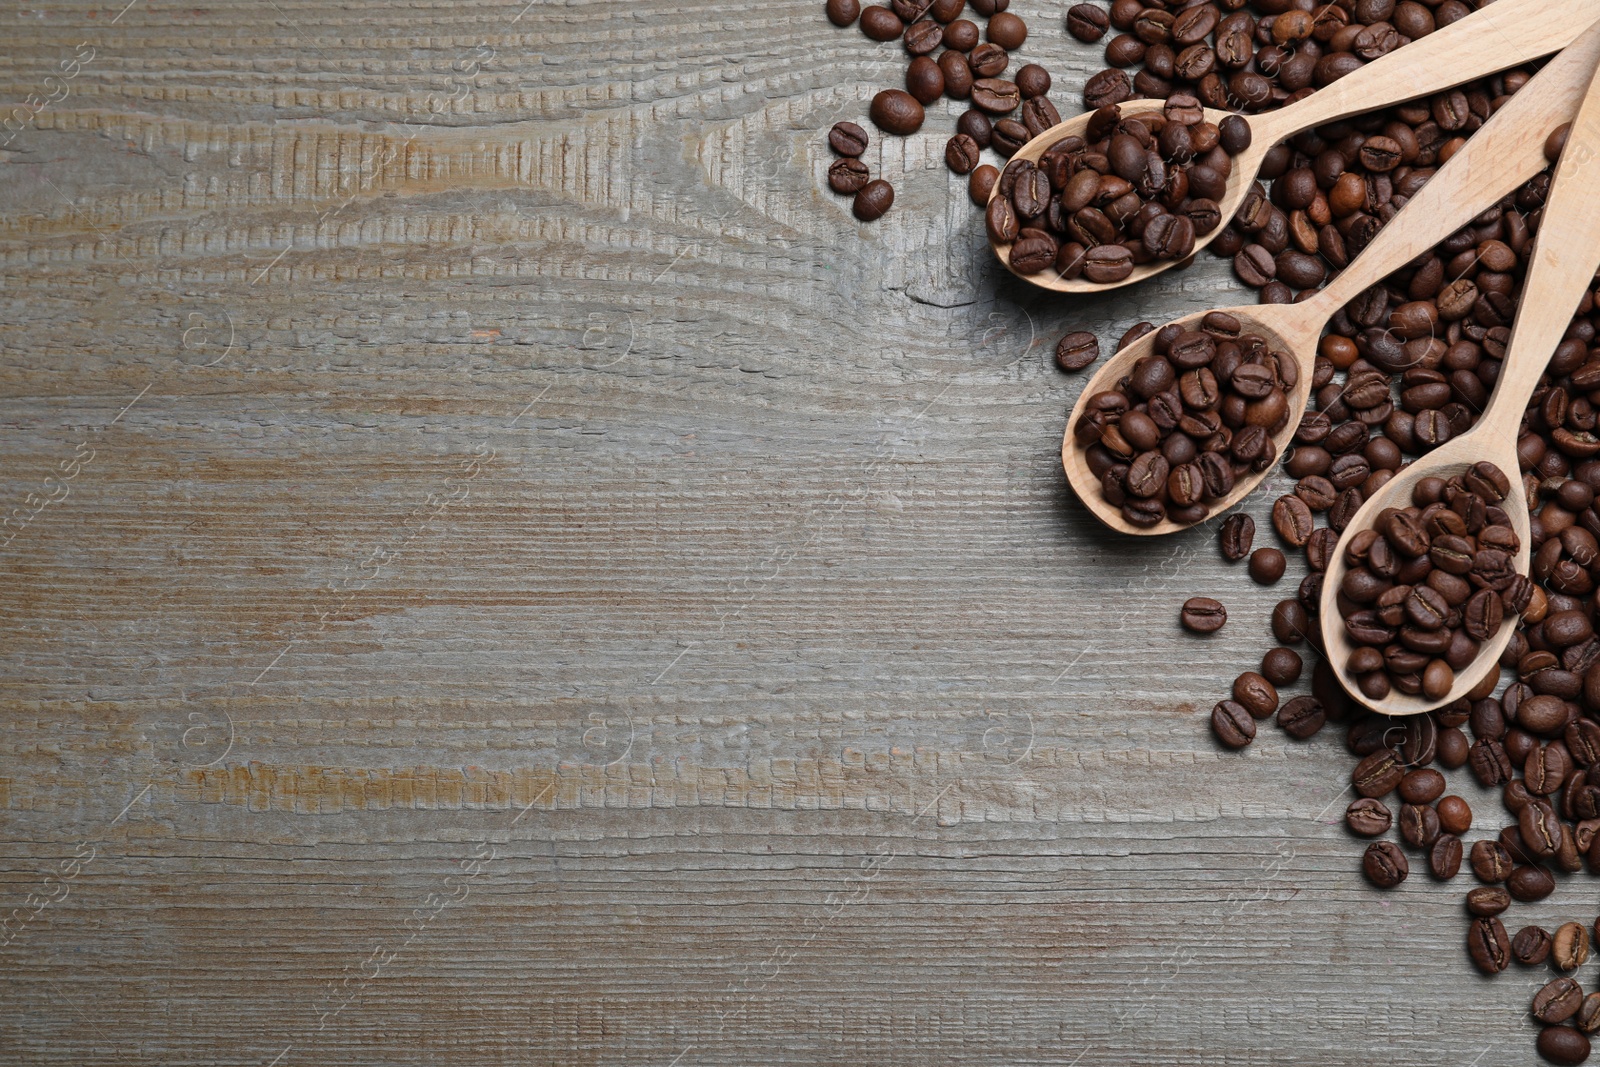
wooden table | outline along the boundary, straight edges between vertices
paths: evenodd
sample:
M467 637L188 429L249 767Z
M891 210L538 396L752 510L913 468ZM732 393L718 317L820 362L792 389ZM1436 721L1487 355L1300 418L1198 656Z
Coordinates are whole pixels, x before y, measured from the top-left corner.
M963 185L941 163L955 109L942 103L913 139L877 137L866 158L899 189L891 215L865 227L825 188L826 130L901 76L900 50L827 25L813 0L747 4L226 2L202 6L117 1L9 8L0 18L0 97L24 109L0 157L4 532L0 1063L77 1065L710 1064L1508 1064L1534 1059L1525 1003L1547 974L1477 978L1463 954L1462 892L1417 875L1388 897L1367 888L1341 818L1350 763L1336 729L1302 745L1271 730L1243 757L1217 749L1205 713L1266 646L1268 612L1302 574L1269 591L1219 560L1211 529L1152 545L1111 539L1067 496L1056 451L1080 381L1053 368L1052 346L1069 327L1094 329L1108 349L1130 324L1246 298L1212 259L1112 300L1076 303L1031 290L992 263ZM1069 111L1096 53L1066 38L1055 6L1016 0ZM1210 641L1182 635L1175 611L1188 595L1221 592L1233 622ZM1594 918L1580 878L1522 921ZM1491 822L1498 806L1464 777L1457 786Z

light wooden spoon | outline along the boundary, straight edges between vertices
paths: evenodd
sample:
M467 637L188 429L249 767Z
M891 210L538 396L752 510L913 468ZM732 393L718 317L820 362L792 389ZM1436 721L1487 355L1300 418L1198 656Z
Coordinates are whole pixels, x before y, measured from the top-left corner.
M1596 24L1522 88L1435 174L1344 271L1315 296L1298 304L1262 305L1224 309L1240 321L1245 332L1261 335L1274 350L1293 355L1298 373L1286 424L1273 438L1280 456L1288 449L1309 400L1317 346L1328 320L1360 293L1440 243L1483 210L1542 171L1548 165L1543 148L1549 133L1575 116L1600 60L1600 24ZM1145 529L1131 524L1101 494L1100 481L1089 469L1086 450L1077 444L1073 432L1094 394L1113 388L1139 360L1154 352L1154 331L1124 347L1100 369L1082 391L1069 420L1061 451L1066 476L1082 501L1102 523L1120 532L1143 536L1167 534L1188 528L1169 520ZM1264 472L1240 478L1229 495L1210 504L1212 515L1231 507L1249 495L1277 464ZM1208 311L1177 319L1175 324L1193 330Z
M1585 293L1593 284L1600 261L1600 160L1600 82L1598 78L1582 105L1556 170L1524 283L1522 301L1493 395L1474 428L1410 464L1366 502L1349 524L1325 576L1320 610L1327 657L1347 690L1363 704L1386 715L1412 715L1440 708L1473 690L1492 669L1516 632L1516 619L1508 616L1497 634L1484 644L1476 661L1458 673L1456 683L1445 698L1433 701L1395 691L1382 702L1364 697L1345 667L1353 648L1337 608L1338 591L1348 570L1344 553L1351 535L1373 525L1384 508L1410 506L1413 487L1422 477L1453 477L1479 461L1496 463L1512 481L1512 491L1503 503L1522 544L1515 561L1519 574L1528 574L1531 553L1528 505L1521 489L1517 436L1528 402Z
M1235 159L1220 213L1224 224L1196 242L1196 251L1207 246L1233 218L1252 187L1269 149L1300 132L1353 115L1426 96L1564 49L1595 21L1596 10L1585 0L1497 0L1486 8L1362 67L1299 102L1271 112L1246 116L1252 132L1251 146ZM1133 284L1171 268L1178 261L1160 260L1137 266L1123 282L1107 283L1063 279L1052 267L1039 274L1018 276L1043 287L1061 292L1094 293ZM1082 135L1092 115L1083 114L1056 126L1029 141L1012 157L1036 162L1050 146L1068 135ZM1162 100L1136 100L1120 104L1125 118L1162 109ZM999 259L1010 269L1010 244L991 243ZM1206 109L1206 120L1219 123L1229 112ZM998 181L990 198L999 195Z

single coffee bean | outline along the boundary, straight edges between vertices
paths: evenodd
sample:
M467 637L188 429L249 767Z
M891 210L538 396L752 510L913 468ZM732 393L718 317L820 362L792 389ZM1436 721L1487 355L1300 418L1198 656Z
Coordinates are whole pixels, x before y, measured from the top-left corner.
M1409 864L1403 852L1391 842L1380 841L1368 846L1363 858L1363 872L1374 885L1381 889L1391 889L1403 882L1409 873Z
M1279 550L1270 546L1255 550L1251 556L1248 567L1250 577L1260 585L1273 585L1282 578L1286 570L1287 562L1285 555Z
M1364 758L1352 772L1352 783L1360 797L1379 798L1393 791L1403 778L1405 773L1404 765L1393 749L1381 748Z
M1299 679L1303 670L1303 662L1301 657L1291 649L1279 647L1270 650L1264 655L1260 674L1277 687L1285 687L1291 685Z
M958 133L947 142L945 154L947 165L951 171L959 175L966 175L978 166L980 159L980 148L970 136Z
M1227 616L1225 607L1219 602L1210 598L1196 597L1189 600L1184 604L1180 613L1180 621L1184 628L1193 633L1205 635L1216 633L1226 624Z
M1220 528L1219 537L1223 555L1229 562L1237 562L1250 555L1255 529L1255 523L1251 516L1243 513L1235 513L1227 518Z
M1399 821L1402 838L1409 847L1420 849L1430 848L1437 838L1440 832L1437 813L1431 806L1406 803L1401 806Z
M870 172L866 164L860 160L852 157L846 157L834 161L830 166L828 173L829 186L837 194L854 195L870 181Z
M1472 813L1469 805L1462 797L1451 795L1439 799L1435 806L1438 813L1442 830L1449 833L1459 835L1466 833L1472 826ZM1440 739L1441 759L1445 745L1446 731L1441 731ZM1454 731L1452 736L1461 737L1459 731Z
M1533 998L1531 1012L1537 1020L1548 1025L1560 1023L1574 1016L1581 1006L1584 996L1581 988L1575 980L1567 977L1560 977L1553 980L1540 989Z
M1315 697L1302 695L1292 698L1278 710L1278 725L1292 737L1303 740L1311 737L1321 730L1328 718L1323 703Z
M860 12L859 0L827 0L825 11L830 22L839 27L846 27L854 23Z
M917 131L922 126L925 116L924 106L908 93L898 89L888 89L880 92L874 97L869 110L870 117L877 126L892 134L906 136Z
M1078 3L1068 10L1066 18L1066 26L1070 34L1078 40L1087 43L1093 43L1101 39L1109 29L1110 21L1105 11L1096 4L1086 3Z
M1451 833L1442 833L1435 841L1429 853L1429 869L1434 878L1442 881L1454 878L1459 871L1462 863L1463 850L1459 837Z
M855 196L853 212L858 219L867 222L874 221L882 217L893 206L894 192L892 185L883 179L874 179L866 184Z
M1067 334L1058 343L1055 350L1057 365L1064 371L1072 372L1082 370L1096 361L1100 354L1099 341L1093 333L1079 331Z
M1280 498L1273 506L1272 519L1275 530L1284 541L1296 547L1304 546L1309 539L1314 528L1314 519L1309 507L1297 496L1289 495Z
M1489 974L1498 974L1508 966L1510 957L1509 941L1503 925L1497 917L1480 917L1473 919L1469 927L1468 942L1469 955L1480 971Z
M1491 884L1503 882L1510 876L1513 870L1513 859L1504 846L1494 841L1479 841L1474 843L1469 854L1469 860L1476 876L1482 881Z
M1526 966L1537 966L1546 962L1551 952L1552 936L1542 928L1537 926L1527 926L1520 930L1513 939L1511 945L1512 954L1517 961Z
M945 80L943 70L935 60L925 55L918 55L912 61L907 71L905 81L907 91L921 105L931 105L943 95L945 90ZM923 23L927 25L937 25L932 23Z
M836 122L828 133L828 145L842 156L857 156L866 151L868 142L867 131L852 122Z
M1279 698L1276 689L1265 677L1256 672L1244 672L1237 677L1233 686L1233 699L1242 705L1257 719L1265 719L1278 709Z
M1249 745L1255 738L1257 729L1255 719L1248 710L1236 702L1230 700L1218 703L1213 709L1211 722L1214 734L1223 745L1231 749L1241 749Z
M1028 30L1025 21L1013 13L1002 11L991 17L987 27L987 39L1010 52L1016 52L1025 42Z
M1469 913L1476 916L1492 916L1501 914L1511 906L1512 901L1510 895L1503 886L1486 886L1473 889L1467 894L1465 903Z
M904 30L904 23L890 8L879 5L872 5L862 10L860 17L860 26L863 33L873 40L884 42L898 38Z
M1365 837L1375 837L1387 832L1392 824L1392 816L1389 808L1376 798L1361 798L1349 804L1346 814L1346 824L1352 832Z
M1401 798L1408 803L1417 804L1430 804L1442 795L1446 785L1445 776L1430 768L1420 768L1406 773L1398 787Z
M1559 1067L1573 1067L1586 1061L1591 1053L1591 1043L1584 1034L1574 1027L1560 1025L1548 1027L1541 1031L1536 1042L1536 1048L1540 1056Z
M1515 869L1507 880L1507 887L1514 899L1525 902L1531 902L1544 899L1554 891L1555 885L1554 878L1547 869L1537 866L1523 866Z
M1573 1024L1581 1032L1587 1035L1591 1035L1600 1030L1600 992L1588 994L1577 1014L1572 1019Z
M1296 645L1304 640L1311 625L1307 612L1297 600L1285 600L1279 602L1274 608L1272 615L1271 626L1274 638L1282 645Z

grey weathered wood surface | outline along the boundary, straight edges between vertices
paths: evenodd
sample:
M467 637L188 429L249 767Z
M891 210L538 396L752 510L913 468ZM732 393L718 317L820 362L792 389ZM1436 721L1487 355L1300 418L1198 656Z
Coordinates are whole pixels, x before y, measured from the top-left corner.
M1113 339L1136 320L1236 302L1243 296L1215 261L1106 301L1077 303L1029 290L990 261L978 216L941 162L949 105L908 141L877 139L868 158L900 191L891 216L865 228L824 188L825 130L900 76L899 50L826 25L814 0L745 4L223 2L200 7L117 1L0 12L0 99L20 104L86 42L95 55L0 156L0 514L61 491L0 552L4 730L0 743L0 1060L8 1064L1369 1064L1501 1064L1531 1061L1530 974L1477 979L1462 953L1461 891L1418 876L1387 898L1367 890L1338 819L1349 762L1333 732L1302 746L1270 734L1243 758L1217 752L1204 713L1263 647L1273 591L1222 565L1206 530L1152 546L1103 535L1066 495L1056 450L1078 384L1051 367L1052 343L1070 325ZM1061 32L1058 6L1016 0L1069 108L1095 59ZM1181 636L1173 620L1184 597L1220 589L1234 621L1209 642ZM1526 919L1593 918L1593 893L1578 881Z

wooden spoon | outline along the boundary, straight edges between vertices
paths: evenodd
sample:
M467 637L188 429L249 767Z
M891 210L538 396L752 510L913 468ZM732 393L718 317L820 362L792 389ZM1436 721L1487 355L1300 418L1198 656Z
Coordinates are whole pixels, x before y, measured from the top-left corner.
M1362 67L1299 102L1271 112L1247 116L1252 135L1251 146L1235 159L1219 214L1225 223L1236 215L1272 147L1302 131L1360 113L1425 96L1555 52L1567 46L1596 19L1588 4L1562 0L1497 0L1486 8ZM1178 261L1158 260L1139 266L1121 283L1095 283L1083 278L1065 280L1052 267L1039 274L1018 276L1043 287L1061 292L1094 293L1133 284L1169 269ZM1049 129L1023 146L1012 158L1037 161L1049 147L1068 135L1082 136L1092 115L1084 114ZM1125 118L1163 109L1161 100L1136 100L1120 104ZM1010 244L991 243L999 259L1010 269ZM1197 252L1223 231L1221 225L1195 243ZM1207 108L1206 119L1217 124L1230 113ZM999 195L999 182L990 197Z
M1600 82L1598 78L1582 105L1559 162L1545 207L1523 288L1523 298L1493 395L1474 428L1410 464L1366 502L1348 525L1326 574L1320 607L1327 656L1345 688L1363 704L1386 715L1412 715L1440 708L1470 692L1493 670L1516 631L1516 620L1508 617L1497 634L1484 644L1476 661L1460 672L1449 694L1438 701L1396 692L1379 702L1363 697L1345 666L1353 649L1337 607L1337 594L1346 573L1345 548L1353 533L1372 527L1384 508L1410 506L1412 490L1420 479L1431 476L1449 478L1484 460L1497 464L1512 481L1512 491L1503 503L1522 544L1515 561L1519 573L1527 575L1531 556L1528 504L1521 490L1516 442L1527 404L1600 265L1600 161Z
M1316 296L1297 304L1255 305L1224 310L1239 320L1245 332L1261 335L1273 349L1293 355L1298 372L1287 421L1273 439L1280 455L1288 449L1309 399L1317 345L1330 318L1359 294L1450 236L1477 214L1542 171L1548 165L1543 148L1549 134L1576 114L1600 61L1600 24L1595 24L1511 98L1378 234L1360 256ZM1063 465L1069 481L1081 500L1102 523L1120 532L1145 536L1171 533L1187 528L1169 520L1152 527L1138 527L1125 520L1120 509L1106 502L1073 431L1093 395L1112 388L1144 357L1154 352L1154 331L1124 347L1103 366L1082 391L1069 420L1062 448ZM1212 515L1231 507L1249 495L1272 470L1238 479L1232 492L1211 506ZM1196 328L1206 311L1175 320L1185 329Z

